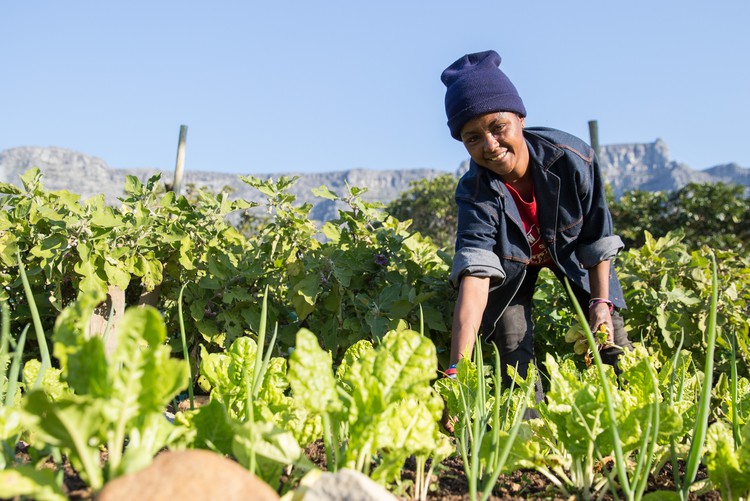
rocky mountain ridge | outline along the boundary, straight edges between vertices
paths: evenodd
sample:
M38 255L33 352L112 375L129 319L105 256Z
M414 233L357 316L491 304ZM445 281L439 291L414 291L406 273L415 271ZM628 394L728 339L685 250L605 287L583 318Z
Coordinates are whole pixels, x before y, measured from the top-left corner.
M33 167L38 167L43 173L42 183L49 190L68 190L86 199L102 193L109 203L115 204L121 195L126 176L132 174L143 181L160 171L165 182L171 182L173 170L112 168L102 159L61 147L19 147L0 151L0 181L20 186L20 175ZM617 198L628 190L669 191L678 189L691 182L721 182L738 184L750 187L750 169L734 164L718 165L705 170L694 170L685 164L670 160L666 143L658 139L652 143L605 145L600 147L599 156L603 174ZM300 177L290 190L300 203L309 202L314 205L311 219L328 220L336 215L334 202L319 199L312 195L311 190L324 185L340 195L346 194L346 185L367 188L364 200L387 203L409 188L411 181L433 178L448 172L433 169L374 170L353 169L322 173L290 173L284 175ZM230 187L232 197L261 202L263 197L254 189L240 179L240 174L194 171L186 170L182 183L218 192ZM262 179L279 178L281 174L248 174ZM468 161L457 168L456 175L460 175L468 166Z

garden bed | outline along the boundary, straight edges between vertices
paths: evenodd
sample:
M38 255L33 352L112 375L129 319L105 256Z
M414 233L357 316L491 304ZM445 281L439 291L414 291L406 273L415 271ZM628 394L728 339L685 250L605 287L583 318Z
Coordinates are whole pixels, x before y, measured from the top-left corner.
M518 470L506 475L501 475L489 500L515 500L542 499L560 501L569 499L554 489L553 484L540 473L530 470ZM470 501L467 481L460 458L453 456L443 461L436 469L431 481L428 499L436 501ZM84 482L69 462L65 459L63 479L65 491L71 501L85 501L94 499L91 488ZM671 464L667 464L658 475L650 477L647 492L663 490L676 491ZM406 462L402 475L402 489L406 492L393 492L398 497L405 500L409 499L410 484L414 481L416 462L410 459ZM314 443L306 449L306 454L318 467L325 468L325 451L322 443ZM722 499L718 491L713 490L697 495L691 495L691 500L718 501ZM28 463L31 459L24 444L20 443L17 448L16 460L20 463ZM700 481L706 478L705 468L701 467L696 480ZM51 460L44 466L54 469L58 468ZM600 498L604 500L613 500L609 493ZM102 455L102 461L106 461L106 451Z

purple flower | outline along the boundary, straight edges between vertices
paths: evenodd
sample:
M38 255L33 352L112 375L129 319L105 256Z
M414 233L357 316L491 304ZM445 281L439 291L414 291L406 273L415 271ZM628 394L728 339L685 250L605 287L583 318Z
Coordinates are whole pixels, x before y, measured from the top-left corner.
M373 255L373 259L374 263L380 266L387 266L388 264L388 259L386 255L381 253L380 253Z

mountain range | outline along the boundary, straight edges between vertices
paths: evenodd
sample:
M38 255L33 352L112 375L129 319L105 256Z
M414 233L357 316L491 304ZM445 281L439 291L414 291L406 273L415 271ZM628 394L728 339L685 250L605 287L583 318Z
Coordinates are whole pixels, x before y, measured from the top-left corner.
M122 195L126 175L132 175L144 181L159 172L165 182L171 182L174 171L170 169L145 169L112 168L102 159L62 147L17 147L0 151L0 181L20 186L20 175L33 167L38 167L43 173L42 184L49 190L65 189L78 194L84 199L103 193L108 203L115 204ZM629 190L656 191L672 191L691 183L722 182L750 187L750 169L734 163L719 165L703 170L696 170L683 163L670 160L666 143L659 139L651 143L604 145L600 147L599 156L602 172L617 199ZM322 221L336 217L336 203L315 197L310 190L324 185L339 195L346 195L347 185L368 189L362 198L368 201L390 202L410 187L410 182L422 179L430 179L450 172L427 168L394 170L353 169L321 173L289 173L285 175L299 178L289 191L300 203L309 202L314 206L309 218ZM232 197L261 202L264 197L240 179L240 174L185 170L183 184L218 192L229 188ZM283 174L246 173L262 179L278 178ZM456 168L455 176L461 175L468 166L468 159Z

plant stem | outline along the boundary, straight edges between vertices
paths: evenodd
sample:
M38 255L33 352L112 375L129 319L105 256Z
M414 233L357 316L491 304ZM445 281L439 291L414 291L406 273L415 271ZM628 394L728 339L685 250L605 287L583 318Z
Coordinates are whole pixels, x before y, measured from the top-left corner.
M190 362L186 339L186 335L185 331L182 306L183 292L187 284L185 284L181 287L178 299L178 314L181 338L183 353L183 357L188 366L189 382L188 389L190 408L192 411L194 407L193 374Z
M708 330L703 386L701 391L695 427L685 470L684 482L682 486L681 495L683 499L688 499L690 488L696 477L700 462L707 431L710 414L710 404L713 379L713 360L717 335L716 324L716 318L718 298L718 283L716 259L712 254L712 281L711 296L707 330Z
M611 393L608 378L605 372L603 364L596 341L588 324L588 320L585 316L571 288L569 281L565 278L565 287L576 311L579 321L582 325L595 361L605 398L607 410L611 424L610 429L616 461L616 467L621 489L623 489L626 499L633 500L633 494L627 474L625 460L619 435L619 431L617 425L617 418Z
M0 321L2 324L0 327L0 367L5 367L5 363L7 362L7 357L9 357L10 335L10 314L7 302L3 301L0 304Z
M737 350L736 346L737 340L736 331L732 328L731 341L731 353L730 358L731 380L730 390L732 406L732 427L734 442L734 447L736 451L742 446L742 436L740 432L740 427L738 413L738 407L739 403L738 396L738 384L737 361Z
M322 416L324 431L324 440L327 464L328 471L335 473L337 470L336 458L334 456L334 442L330 416L328 412L324 412Z
M15 396L23 353L26 337L29 326L28 324L23 330L17 342L9 372L4 405L8 407L12 406Z
M253 377L252 392L248 396L248 398L256 396L259 390L261 381L261 377L264 367L264 352L267 322L267 311L268 285L266 285L263 298L258 333L258 337L256 345L256 354L253 372Z
M40 351L41 363L40 373L33 387L38 387L41 383L45 370L51 367L51 361L45 335L41 322L37 307L33 295L21 258L20 249L17 249L17 256L19 271L22 281L29 306Z
M674 405L675 395L675 380L678 364L681 357L681 352L685 337L683 329L681 331L680 341L675 351L675 354L672 360L672 370L670 374L669 399L669 403L670 407ZM670 439L671 465L672 463L673 476L677 490L681 490L682 486L682 480L679 474L679 468L676 447L676 439L673 435ZM684 378L680 378L680 396L682 396L683 390Z

